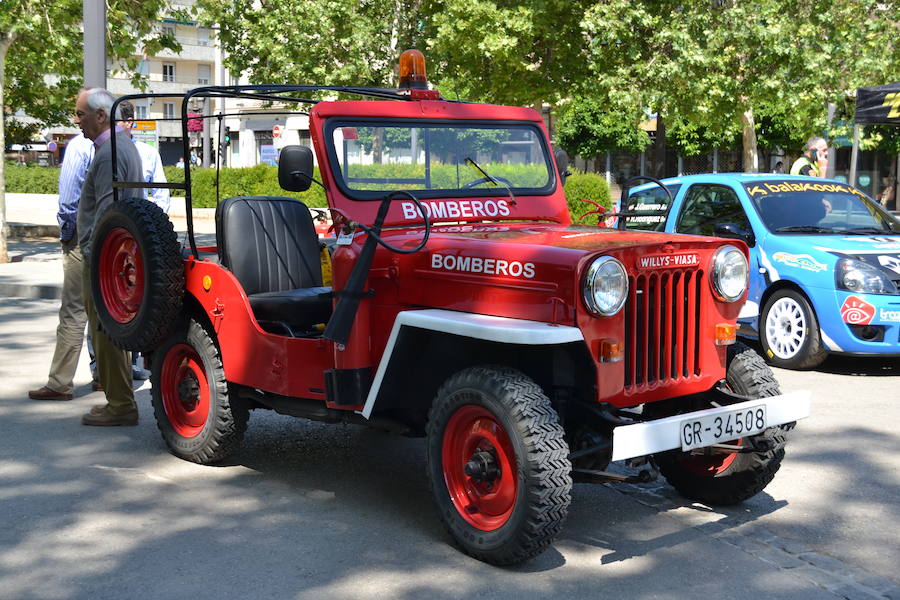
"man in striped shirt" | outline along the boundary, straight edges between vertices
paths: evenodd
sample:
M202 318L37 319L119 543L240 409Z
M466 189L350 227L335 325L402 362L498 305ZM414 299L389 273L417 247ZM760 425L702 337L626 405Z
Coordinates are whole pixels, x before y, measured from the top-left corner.
M92 141L80 134L70 140L66 146L58 184L59 196L59 207L58 218L63 257L64 274L55 350L52 360L47 384L39 389L28 391L29 398L36 400L70 400L73 396L73 381L83 343L87 319L83 299L82 273L84 260L77 241L76 222L83 182L94 155L94 146Z

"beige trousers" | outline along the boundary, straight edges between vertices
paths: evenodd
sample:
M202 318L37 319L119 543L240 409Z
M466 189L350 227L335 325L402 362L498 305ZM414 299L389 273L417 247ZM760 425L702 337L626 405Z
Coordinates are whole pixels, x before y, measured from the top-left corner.
M83 299L83 256L76 239L62 243L64 274L55 349L50 368L47 387L56 392L69 395L73 390L73 380L83 344L85 328L87 321Z

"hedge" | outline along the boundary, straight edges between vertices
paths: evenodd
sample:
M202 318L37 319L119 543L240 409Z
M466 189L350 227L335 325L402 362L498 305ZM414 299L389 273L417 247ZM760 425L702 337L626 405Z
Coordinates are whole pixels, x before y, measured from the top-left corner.
M261 164L253 167L241 168L225 168L220 171L220 198L243 195L280 195L300 198L310 207L327 207L324 190L315 183L304 193L286 192L278 186L277 167ZM564 188L573 222L597 224L596 216L579 219L580 215L595 208L584 200L593 200L608 208L612 206L609 188L604 177L589 173L575 173L568 178ZM12 193L57 193L59 169L54 167L23 166L7 161L6 176L6 190ZM215 185L216 170L195 168L191 170L193 206L199 208L213 208L216 202ZM420 165L368 165L357 167L353 175L373 177L424 177L424 170ZM521 181L525 178L534 179L538 185L539 172L524 166L492 164L484 167L492 174ZM435 184L454 185L456 180L456 168L451 166L440 166L432 170L432 180ZM169 182L184 182L184 170L173 166L163 167ZM459 177L463 183L477 178L470 169L461 167ZM180 190L172 190L172 196L184 196ZM321 181L317 167L314 176Z

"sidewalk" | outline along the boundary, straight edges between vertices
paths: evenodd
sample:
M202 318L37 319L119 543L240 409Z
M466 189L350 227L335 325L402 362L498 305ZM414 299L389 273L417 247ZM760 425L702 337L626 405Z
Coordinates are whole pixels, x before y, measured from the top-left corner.
M59 230L56 218L58 207L58 196L54 194L18 194L6 193L7 220L9 227L8 252L11 262L7 264L0 264L0 297L51 299L60 299L63 273L61 249L58 239ZM205 239L202 243L216 243L207 239L215 232L214 209L194 209L194 220L195 234ZM172 198L169 214L180 241L185 239L186 225L183 198Z

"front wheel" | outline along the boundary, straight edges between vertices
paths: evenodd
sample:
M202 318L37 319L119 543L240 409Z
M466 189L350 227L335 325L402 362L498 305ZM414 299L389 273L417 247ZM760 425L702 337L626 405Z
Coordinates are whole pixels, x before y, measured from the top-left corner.
M519 563L543 551L560 531L568 511L572 483L568 449L558 415L539 386L523 374L513 369L498 367L473 367L460 372L448 379L440 389L429 413L426 449L430 486L442 521L451 535L467 554L491 564L506 565Z
M760 317L760 340L764 354L769 363L779 367L791 369L808 369L816 367L824 361L828 352L823 348L818 324L815 312L805 297L795 290L784 289L774 293L767 301Z
M760 450L743 453L719 454L704 454L702 450L689 452L671 451L657 455L657 461L661 472L670 484L684 496L712 505L729 505L741 502L759 493L770 483L779 469L784 456L785 435L790 426L771 427L756 435L729 442L734 445L754 447ZM735 344L729 348L726 382L733 392L752 398L760 398L778 395L780 390L771 370L753 350L742 344Z
M157 424L165 441L172 453L183 459L202 464L210 464L224 459L239 445L246 429L249 413L245 405L230 393L218 348L206 329L192 319L185 330L176 331L154 354L151 372L152 400Z

